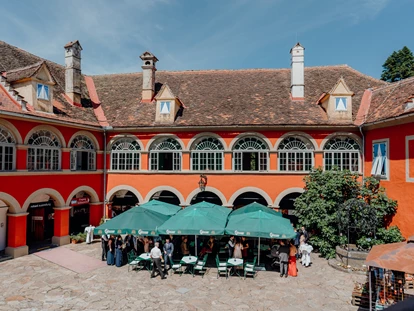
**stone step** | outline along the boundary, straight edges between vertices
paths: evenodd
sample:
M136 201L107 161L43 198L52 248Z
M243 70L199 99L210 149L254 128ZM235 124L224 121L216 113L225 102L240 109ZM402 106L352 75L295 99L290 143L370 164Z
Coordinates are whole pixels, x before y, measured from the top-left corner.
M10 256L6 255L0 255L0 262L4 262L3 261L14 259Z

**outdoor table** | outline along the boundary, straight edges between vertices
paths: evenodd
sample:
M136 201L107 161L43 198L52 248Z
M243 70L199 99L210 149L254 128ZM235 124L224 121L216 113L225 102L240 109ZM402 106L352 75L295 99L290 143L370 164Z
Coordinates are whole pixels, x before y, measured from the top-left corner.
M239 270L241 270L242 269L237 269L239 266L243 267L243 259L237 258L229 258L227 261L227 266L232 268L233 272L231 275L237 274L240 278L241 276Z
M151 271L150 266L151 266L150 264L151 260L150 253L143 253L137 257L139 258L137 259L143 260L145 263L145 267L150 273Z
M189 255L191 256L185 256L181 259L180 264L188 266L184 272L188 272L193 275L194 275L194 269L193 269L195 264L196 264L198 260L197 256L193 256Z

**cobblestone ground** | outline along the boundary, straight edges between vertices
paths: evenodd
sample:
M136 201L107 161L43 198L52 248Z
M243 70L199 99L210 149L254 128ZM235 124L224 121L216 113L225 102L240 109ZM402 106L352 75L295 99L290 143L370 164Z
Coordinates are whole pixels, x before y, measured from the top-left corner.
M363 276L343 273L328 266L327 261L313 256L313 265L309 268L298 267L300 275L296 278L280 278L277 272L259 272L255 279L249 278L245 280L236 277L216 279L216 269L211 268L203 279L198 274L194 277L186 274L181 277L177 275L169 276L165 281L159 278L151 279L147 271L129 272L127 266L119 268L106 266L87 273L79 274L36 256L30 255L0 263L0 310L170 310L284 310L359 310L350 304L353 281L363 281ZM63 247L100 259L100 242L89 245L82 243Z

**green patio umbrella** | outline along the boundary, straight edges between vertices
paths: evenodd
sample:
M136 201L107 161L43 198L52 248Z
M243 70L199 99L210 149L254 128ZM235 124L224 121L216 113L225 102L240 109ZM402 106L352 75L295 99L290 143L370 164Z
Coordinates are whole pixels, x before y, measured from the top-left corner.
M254 202L232 212L229 216L228 222L225 231L226 234L238 236L253 237L259 238L259 248L260 246L260 238L290 239L295 237L295 233L289 220L282 217L280 213L275 211L270 208L255 202ZM258 262L260 263L260 248L259 251L259 258Z
M170 216L174 215L179 211L181 210L181 207L179 206L167 203L157 200L152 200L146 203L142 204L139 205L139 206L146 209L157 212L164 215Z
M162 234L185 235L204 235L208 236L213 235L223 235L228 216L231 211L230 209L204 201L185 208L169 219L162 225L158 228L158 232ZM197 254L197 240L195 244Z
M94 229L94 234L102 235L103 234L128 234L148 236L158 236L157 228L170 218L172 216L165 215L139 206L135 206L129 210L115 217Z

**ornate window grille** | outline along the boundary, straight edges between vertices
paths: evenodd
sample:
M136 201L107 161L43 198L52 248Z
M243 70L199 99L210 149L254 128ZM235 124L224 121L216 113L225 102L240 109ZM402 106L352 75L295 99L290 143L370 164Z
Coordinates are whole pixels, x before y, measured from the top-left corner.
M96 152L95 147L92 141L87 136L81 135L77 135L73 140L70 146L71 150L71 170L88 170L86 171L96 170Z
M111 153L111 170L116 171L128 171L133 170L135 171L140 169L140 153L141 149L139 143L135 139L127 137L118 139L112 144Z
M313 147L310 142L306 142L301 138L296 137L292 136L284 139L280 144L278 148L278 166L280 171L305 172L310 171L314 164Z
M14 138L9 131L5 128L1 126L0 127L0 171L10 171L15 169L15 153L16 155L15 148L16 142Z
M150 169L154 171L181 171L181 159L182 155L181 146L174 138L161 138L153 143L150 148Z
M326 144L324 148L324 170L331 170L334 166L341 170L348 170L352 172L360 172L360 147L358 143L353 139L349 137L344 136L342 137L336 137L329 140Z
M223 154L224 148L221 142L216 138L211 137L207 137L201 139L195 146L191 153L192 170L223 170Z
M268 165L269 149L265 142L258 138L254 137L245 137L238 140L234 147L233 152L233 171L268 171Z
M29 139L27 144L30 146L28 150L28 159L27 164L28 170L42 170L49 171L60 170L61 165L60 161L61 155L61 145L59 140L57 136L52 132L45 130L40 130L33 133Z

